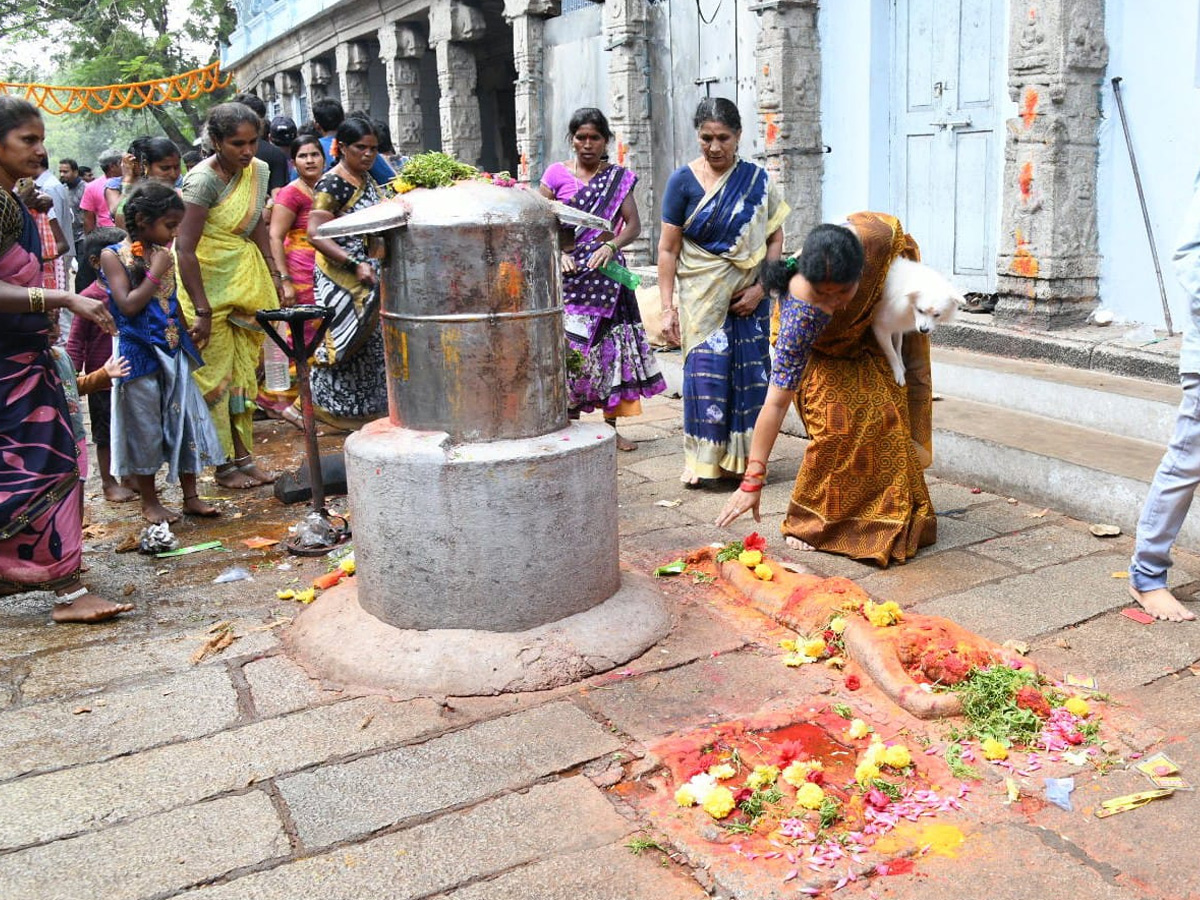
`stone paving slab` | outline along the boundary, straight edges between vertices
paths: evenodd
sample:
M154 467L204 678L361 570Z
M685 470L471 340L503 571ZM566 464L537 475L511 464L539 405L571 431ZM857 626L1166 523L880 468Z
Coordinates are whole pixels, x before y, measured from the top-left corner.
M46 771L100 760L158 745L194 738L233 726L239 715L237 694L225 667L211 666L128 688L112 688L70 700L36 703L0 713L0 781L35 771Z
M318 847L360 836L400 822L448 808L473 803L502 792L519 789L545 777L620 749L623 743L570 703L554 703L481 724L423 743L337 765L326 766L277 781L279 789L287 804L301 840L308 847Z
M993 530L982 525L946 516L939 516L937 520L937 539L936 544L919 549L916 559L921 559L932 555L994 538L996 534Z
M965 486L953 482L930 479L927 469L927 484L935 511L941 513L959 509L967 509L997 501L1003 502L1007 499L994 494L983 492L977 494L972 492L972 486Z
M39 656L29 661L27 674L19 688L26 701L75 695L111 683L130 680L139 676L186 672L195 668L190 657L206 638L206 627L222 619L215 615L189 629L133 642L110 641ZM221 653L207 657L199 666L218 665L231 658L270 651L278 645L277 630L252 632L261 622L240 620L235 623L234 632L242 636Z
M243 877L226 884L183 894L189 900L297 900L314 897L323 900L407 900L445 891L542 858L605 846L633 831L635 827L617 814L601 792L585 778L576 777L533 787L418 826ZM461 768L449 786L467 788L479 773L474 767ZM563 827L570 821L581 827Z
M699 900L710 896L694 879L663 864L664 855L652 849L635 858L624 844L615 844L601 849L554 857L503 874L486 882L467 886L450 894L440 894L431 900L576 900Z
M1196 702L1200 694L1200 681L1196 680L1197 676L1190 672L1183 672L1160 680L1152 684L1128 691L1124 697L1139 711L1143 718L1168 731L1178 734L1192 734L1200 732L1200 703Z
M286 655L278 655L252 661L241 667L250 689L256 712L261 717L270 717L284 714L308 707L341 699L347 696L343 692L324 690L306 675L302 669Z
M762 652L744 651L710 658L693 664L592 690L586 700L599 714L639 741L649 741L677 731L685 731L711 723L750 715L756 712L787 707L795 698L830 689L831 680L814 666L792 670L782 665L781 655Z
M859 585L875 596L907 606L939 596L955 593L985 582L993 581L1017 573L1013 568L990 559L980 557L966 550L950 550L925 558L919 566L893 566L858 579Z
M215 800L139 820L131 824L0 856L0 886L5 900L80 900L93 897L109 900L138 900L177 890L237 869L289 854L290 844L270 798L258 790L239 796Z
M1053 671L1095 676L1102 691L1121 691L1147 684L1195 663L1200 657L1200 622L1138 624L1113 611L1055 636L1039 641L1031 654L1035 661ZM1057 646L1055 641L1061 638L1070 644L1070 649ZM1200 696L1200 685L1196 685L1196 696Z
M952 856L929 855L919 860L915 873L874 879L849 885L834 896L848 900L1141 900L1145 895L1116 882L1112 872L1059 846L1052 835L1040 836L1035 828L994 823L970 835L960 850Z
M1044 634L1072 625L1113 609L1127 605L1126 581L1112 577L1112 573L1127 569L1128 559L1125 555L1106 553L1040 569L1035 573L1024 574L917 605L916 612L949 617L967 628L998 642L1010 639L1030 640ZM1171 571L1171 579L1191 579L1177 567Z
M1004 535L983 542L973 549L980 554L1019 569L1029 571L1064 562L1097 552L1115 550L1111 543L1080 529L1056 524L1051 524L1012 534Z
M446 726L436 703L421 700L397 705L375 697L339 703L104 762L39 775L0 785L0 809L21 809L21 816L0 816L0 849L19 847L98 828L120 820L152 814L242 788L255 782L322 762L408 741Z
M1051 524L1060 524L1065 520L1060 514L1042 507L1036 507L1026 503L1011 504L1006 501L998 501L971 506L955 517L970 524L982 526L1000 534L1009 534Z

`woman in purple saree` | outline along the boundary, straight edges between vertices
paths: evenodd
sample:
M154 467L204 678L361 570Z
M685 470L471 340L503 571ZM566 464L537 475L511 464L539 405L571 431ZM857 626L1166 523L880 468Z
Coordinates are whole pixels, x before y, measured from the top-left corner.
M82 492L77 453L64 390L49 353L47 311L64 308L95 322L112 335L116 329L105 304L70 292L42 288L40 260L42 249L32 217L12 192L17 180L35 173L39 156L45 153L43 124L35 106L13 96L0 96L0 596L42 590L56 592L53 620L60 622L99 622L131 609L133 605L112 603L90 592L79 581L82 559Z
M599 109L581 108L573 114L569 127L575 159L551 165L542 177L542 194L613 222L612 233L580 226L574 230L572 247L563 251L563 288L567 341L583 357L580 369L569 376L569 402L572 414L602 409L606 422L616 428L616 418L634 416L641 413L640 399L662 392L666 387L656 359L647 341L634 292L598 271L609 261L624 265L622 250L639 236L641 226L633 191L638 176L623 167L606 162L606 148L613 136L606 117ZM617 434L617 447L622 450L636 450L636 444Z

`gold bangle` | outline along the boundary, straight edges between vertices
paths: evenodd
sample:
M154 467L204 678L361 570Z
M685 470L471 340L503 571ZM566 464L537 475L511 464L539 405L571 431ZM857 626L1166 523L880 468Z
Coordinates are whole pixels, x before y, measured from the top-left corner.
M43 288L39 287L31 287L27 289L30 308L30 312L41 313L45 312L45 293Z

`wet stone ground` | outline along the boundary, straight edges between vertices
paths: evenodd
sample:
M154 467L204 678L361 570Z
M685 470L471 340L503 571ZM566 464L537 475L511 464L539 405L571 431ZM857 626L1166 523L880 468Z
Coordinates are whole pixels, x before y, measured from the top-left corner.
M136 612L98 627L51 626L48 595L29 595L0 602L0 893L6 900L212 898L584 898L588 900L796 897L803 878L784 883L775 869L731 852L723 835L706 835L657 795L671 788L662 742L723 723L766 717L803 723L838 701L849 703L880 731L943 740L946 725L914 721L869 687L849 695L839 677L822 668L785 669L778 644L785 630L717 587L680 579L662 583L676 627L640 659L583 683L540 694L393 700L323 690L280 651L280 635L299 607L274 596L279 588L307 586L329 563L288 557L279 547L251 551L245 538L282 538L303 508L278 505L268 487L240 493L201 483L224 513L219 520L186 520L175 530L184 545L220 539L226 549L164 560L114 550L141 529L136 506L106 504L92 479L87 502L87 579L98 591L136 602ZM992 639L1026 641L1034 661L1058 671L1092 675L1112 698L1103 711L1126 751L1165 748L1193 781L1200 780L1200 685L1192 671L1200 657L1200 625L1137 625L1122 616L1129 537L1102 539L1029 497L1007 499L931 478L941 540L909 564L884 570L835 557L787 552L776 531L805 443L783 437L762 502L770 555L853 578L874 595L917 611L950 617ZM919 830L897 836L893 855L917 854L909 871L850 882L833 896L892 898L1180 898L1200 896L1200 869L1191 864L1198 800L1188 792L1103 821L1091 815L1099 800L1147 788L1142 775L1119 768L1107 773L1079 770L1072 813L1044 803L1040 775L1017 777L1025 800L1007 805L1001 771L988 769L962 810L936 820L956 833ZM641 443L637 452L618 454L623 562L646 571L693 548L745 535L750 523L726 532L711 526L725 493L682 490L679 401L656 399L622 432ZM285 425L257 423L256 451L273 469L292 469L301 461L301 435ZM1200 560L1183 552L1172 576L1183 597L1195 595ZM213 585L215 576L234 565L248 568L254 580ZM194 662L197 652L222 630L236 636L231 644Z

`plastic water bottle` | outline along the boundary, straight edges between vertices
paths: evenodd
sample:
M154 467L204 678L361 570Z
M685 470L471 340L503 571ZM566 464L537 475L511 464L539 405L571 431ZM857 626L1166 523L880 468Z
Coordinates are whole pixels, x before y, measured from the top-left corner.
M291 380L288 356L283 350L269 335L264 344L264 386L267 391L278 393L287 391L290 387ZM271 325L279 334L283 334L279 324L275 323Z
M635 291L641 284L641 277L620 264L610 260L609 262L598 268L599 272L622 285Z

